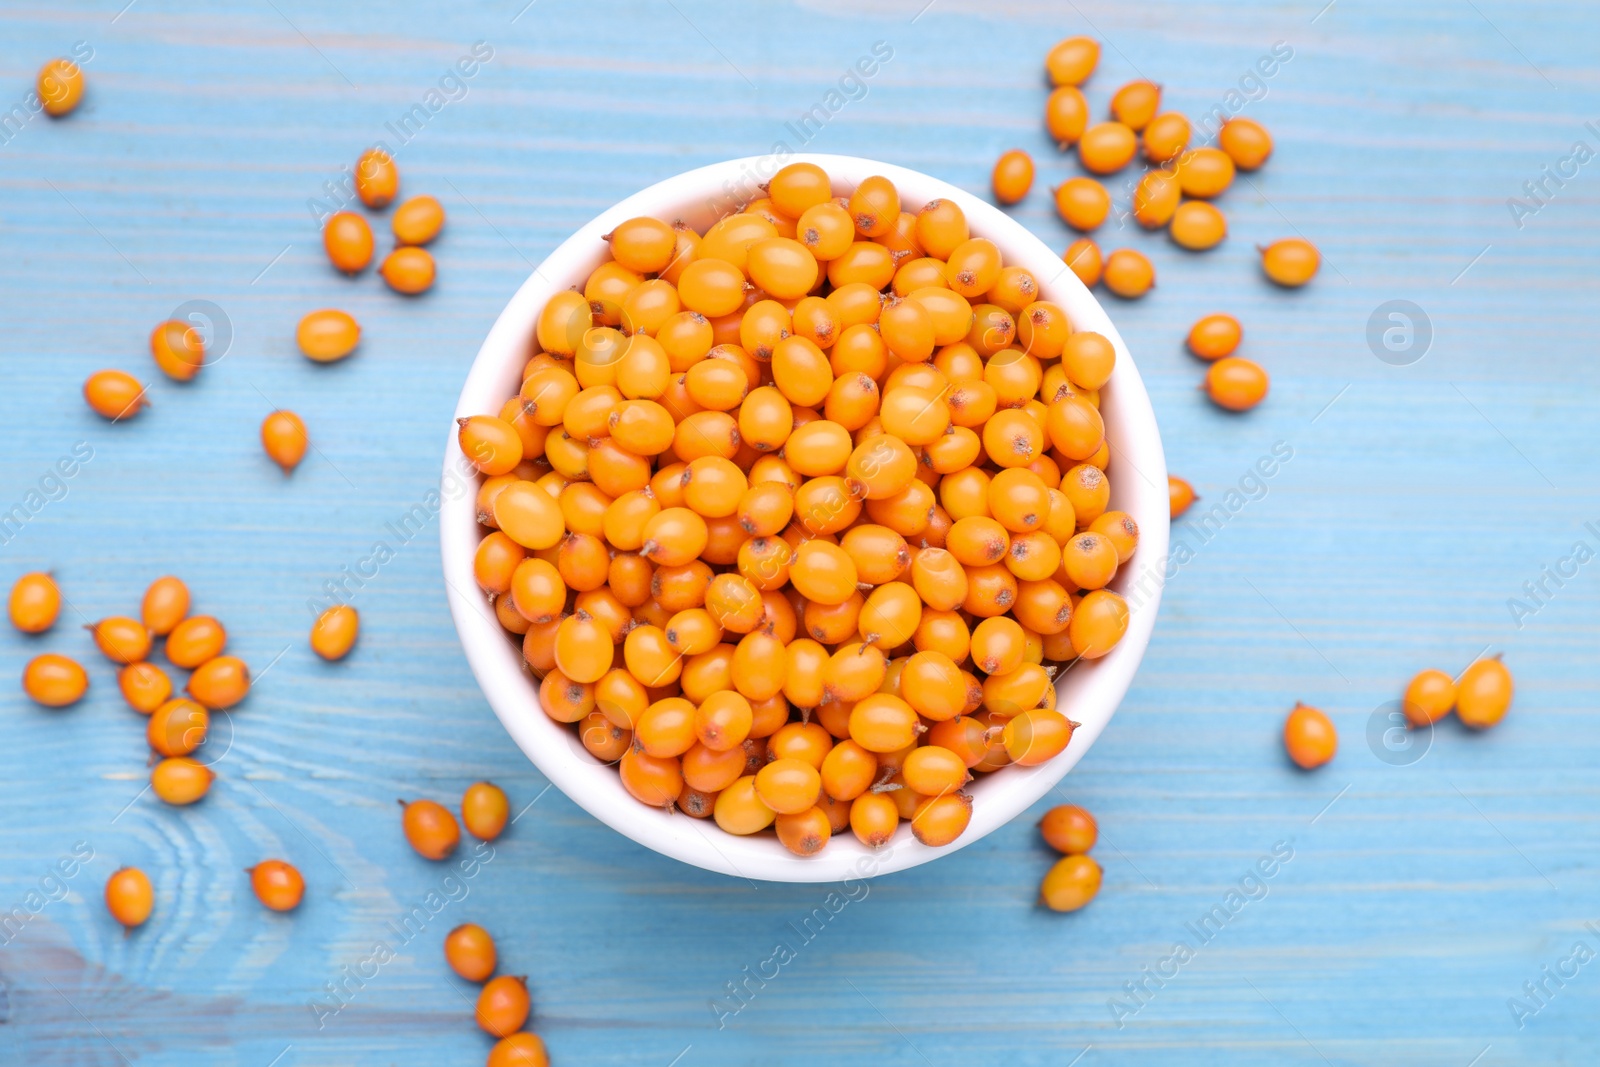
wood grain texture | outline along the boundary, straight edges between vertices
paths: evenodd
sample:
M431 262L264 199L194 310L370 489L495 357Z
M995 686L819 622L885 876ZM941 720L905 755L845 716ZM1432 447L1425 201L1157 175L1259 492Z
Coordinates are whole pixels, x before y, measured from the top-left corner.
M1600 563L1588 563L1518 628L1505 603L1600 523L1594 342L1600 162L1587 163L1518 228L1505 203L1582 141L1600 150L1595 8L1579 2L1101 3L950 0L762 6L709 2L234 3L76 0L0 4L0 105L22 100L41 61L89 41L88 99L69 120L32 119L0 147L0 512L20 501L80 441L94 456L0 551L0 580L51 567L73 605L54 634L0 637L0 677L47 648L92 662L91 698L53 713L0 688L0 907L28 913L0 954L0 1063L35 1064L478 1064L487 1047L439 953L444 931L470 918L498 934L507 970L531 975L537 1026L560 1064L1420 1064L1593 1063L1600 961L1583 966L1520 1030L1506 1003L1600 927L1596 617ZM440 584L435 525L403 543L386 530L433 488L457 387L494 315L534 262L604 205L683 168L767 150L878 40L895 54L807 147L883 158L983 192L996 154L1020 145L1040 159L1039 182L1016 216L1064 248L1046 188L1076 171L1041 132L1041 55L1054 38L1083 31L1108 41L1090 102L1142 73L1192 116L1220 102L1279 40L1294 53L1242 109L1269 125L1279 146L1268 167L1225 194L1231 237L1204 257L1113 222L1099 238L1149 252L1160 277L1150 298L1111 307L1153 395L1171 466L1215 505L1280 441L1294 457L1207 537L1186 519L1173 532L1196 549L1170 583L1146 665L1116 720L1060 791L1100 817L1106 888L1086 912L1056 917L1032 905L1048 857L1025 819L946 860L876 882L822 925L823 887L754 886L690 869L631 844L546 787L488 711L460 655ZM77 623L134 607L148 580L179 572L261 677L248 702L218 725L220 782L203 805L173 812L146 794L143 731ZM397 154L407 191L437 194L450 212L437 289L414 301L330 273L307 204L480 39L495 55ZM1383 763L1365 738L1370 718L1423 665L1458 669L1487 646L1505 653L1520 686L1511 717L1483 737L1446 723L1418 762ZM147 330L187 300L213 300L232 323L231 352L189 387L156 380L151 412L108 427L84 410L79 383L102 365L150 376ZM531 807L471 877L419 860L399 836L396 797L456 799L485 776ZM1180 340L1193 318L1232 310L1274 378L1269 402L1243 418L1210 410ZM327 666L307 650L308 602L381 539L396 554L357 595L365 630L350 660ZM1126 993L1280 841L1294 856L1142 1005ZM1343 732L1339 759L1311 776L1286 765L1276 731L1295 699L1326 707ZM1397 368L1368 351L1368 316L1391 298L1421 304L1435 332L1425 359ZM321 368L293 352L297 316L328 304L354 312L367 331L356 358ZM1326 269L1310 289L1286 294L1258 278L1252 245L1298 231L1323 247ZM124 862L152 872L160 902L149 926L125 938L99 902L104 878ZM240 870L271 854L299 863L311 887L298 914L265 914ZM260 453L255 427L277 405L303 414L317 451L287 480ZM721 1025L712 1005L783 940L797 955ZM94 857L62 889L46 878L79 841ZM318 1018L328 982L345 982L347 1006ZM1117 1025L1111 997L1140 1009Z

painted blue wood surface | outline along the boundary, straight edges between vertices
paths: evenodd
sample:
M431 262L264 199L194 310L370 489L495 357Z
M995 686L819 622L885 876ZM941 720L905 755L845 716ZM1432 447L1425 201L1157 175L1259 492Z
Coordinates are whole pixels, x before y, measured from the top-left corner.
M1600 151L1595 8L1582 2L1084 3L950 0L757 6L704 2L310 3L300 0L0 4L0 106L22 100L41 61L88 41L89 97L70 120L31 119L0 146L0 511L42 486L53 498L0 548L0 580L51 567L72 604L54 634L0 637L0 677L47 648L85 657L95 688L78 708L44 712L0 685L0 909L26 913L1 953L0 1064L478 1064L488 1046L439 954L444 931L470 918L498 934L507 970L530 975L538 1028L559 1064L1499 1064L1593 1062L1600 961L1550 982L1579 941L1600 952L1597 695L1597 562L1585 564L1519 626L1506 604L1581 541L1600 550L1594 351L1600 161L1576 167L1519 226L1505 203L1584 143ZM623 840L545 786L490 713L459 654L439 579L435 525L403 543L387 530L433 487L458 383L504 299L561 237L621 196L691 165L767 150L879 40L894 54L807 146L917 167L981 193L996 154L1023 145L1040 159L1040 182L1017 216L1064 248L1046 188L1076 171L1040 130L1042 52L1053 39L1082 31L1108 41L1090 102L1142 73L1189 115L1237 100L1278 138L1271 164L1225 194L1231 237L1205 257L1115 223L1097 237L1149 251L1160 275L1153 295L1112 309L1152 391L1170 462L1212 506L1241 484L1252 498L1203 535L1189 518L1173 530L1196 549L1171 582L1145 666L1117 719L1060 792L1100 817L1105 890L1086 912L1056 917L1032 905L1048 857L1026 819L944 861L875 882L814 932L822 888L746 884L686 868ZM216 728L228 748L213 795L193 810L167 810L148 794L142 729L76 623L133 608L148 580L179 572L261 677L249 701ZM407 192L439 195L450 213L437 289L414 301L330 273L307 202L375 139L395 145ZM1459 669L1487 646L1505 653L1520 686L1513 714L1482 737L1446 723L1419 760L1368 746L1369 721L1421 666ZM148 328L190 299L218 304L234 332L229 355L188 387L157 379L146 416L110 427L84 410L79 383L103 365L151 377ZM481 776L503 783L524 815L470 878L417 859L399 837L395 797L456 798ZM1274 392L1258 412L1227 418L1205 405L1180 339L1194 317L1216 309L1239 314ZM363 640L347 663L324 665L307 650L308 602L382 539L396 555L358 594ZM1338 760L1309 776L1286 766L1276 731L1297 698L1328 708L1343 733ZM314 367L292 349L297 316L327 304L348 308L367 330L355 359ZM1368 318L1392 298L1425 308L1434 338L1419 363L1389 366L1368 349ZM1251 246L1298 231L1321 245L1327 264L1312 288L1287 294L1259 280ZM125 938L99 902L105 876L127 862L152 872L160 902L149 926ZM287 480L260 454L255 426L278 405L304 415L317 451ZM264 914L240 870L271 854L299 863L311 889L295 915ZM389 132L478 40L494 54L403 147ZM1294 851L1205 944L1191 930L1281 842ZM798 954L734 1013L726 986L761 968L781 940ZM1532 980L1551 992L1520 1025L1506 1003ZM1259 487L1246 475L1280 441L1294 456ZM63 483L40 481L82 441L94 456ZM76 846L94 857L63 885L48 879ZM1261 82L1249 74L1278 41L1294 54ZM421 933L396 929L421 904Z

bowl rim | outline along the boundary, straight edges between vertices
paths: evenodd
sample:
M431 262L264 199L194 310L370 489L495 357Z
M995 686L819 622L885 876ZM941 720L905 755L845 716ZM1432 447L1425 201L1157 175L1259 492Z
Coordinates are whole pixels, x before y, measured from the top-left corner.
M903 828L890 844L873 851L845 832L814 857L793 856L771 835L734 836L704 820L644 806L627 793L614 770L588 754L571 728L544 715L520 648L500 626L473 576L473 554L482 533L474 514L477 478L452 431L448 434L440 486L440 545L447 600L468 663L492 709L530 761L574 802L613 829L650 849L700 868L734 877L793 883L835 882L909 869L973 844L1029 808L1058 783L1094 745L1130 687L1151 636L1160 603L1170 534L1164 453L1150 400L1131 355L1104 308L1063 261L1024 225L979 197L919 171L860 157L807 152L735 158L670 176L618 202L575 231L535 267L497 317L468 372L455 408L456 418L497 411L521 380L521 368L532 352L533 326L547 298L586 276L606 256L603 237L619 222L641 215L686 219L702 227L785 164L808 161L826 169L839 196L871 174L889 177L911 211L934 199L950 199L964 210L972 233L995 241L1008 265L1026 266L1041 282L1040 296L1064 307L1075 331L1096 330L1112 340L1118 359L1101 401L1113 457L1112 508L1131 514L1141 529L1139 548L1109 586L1127 597L1130 614L1127 632L1115 650L1086 666L1071 665L1058 676L1058 708L1071 703L1071 716L1081 723L1066 751L1044 764L990 774L967 788L977 799L968 829L955 843L937 848L920 844Z

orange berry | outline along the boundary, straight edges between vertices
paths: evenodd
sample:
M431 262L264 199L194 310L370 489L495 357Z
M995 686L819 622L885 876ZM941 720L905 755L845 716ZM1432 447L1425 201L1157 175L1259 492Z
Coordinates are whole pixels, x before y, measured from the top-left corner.
M455 817L441 805L426 799L404 803L402 826L405 836L414 849L425 858L436 861L445 859L455 851L460 839L460 829Z
M1002 154L994 165L992 176L992 187L997 202L1004 205L1014 204L1026 196L1034 180L1034 165L1030 156L1021 149L1012 149Z
M480 993L475 1006L475 1018L481 1028L496 1038L506 1038L522 1029L531 1009L531 1000L523 977L502 975L488 981Z
M1211 365L1205 377L1205 388L1210 399L1219 406L1232 411L1246 411L1256 406L1266 397L1269 387L1269 379L1265 370L1256 362L1240 357L1229 356L1218 360Z
M263 421L260 430L261 441L266 454L288 474L300 463L304 456L309 443L306 427L300 417L293 412L285 410L271 412ZM520 442L517 450L520 459Z
M1514 686L1511 675L1498 656L1487 659L1480 659L1469 666L1461 675L1457 683L1456 706L1457 715L1465 725L1475 729L1485 729L1500 723L1512 703Z
M456 927L449 932L444 941L444 952L447 963L456 974L467 981L483 982L493 974L497 960L497 950L492 936L482 927L476 924L468 923Z
M353 274L363 270L370 263L374 248L373 234L369 225L362 216L348 211L340 211L330 216L324 224L323 239L325 250L331 263L340 271Z
M118 675L119 687L125 699L135 710L147 715L151 714L171 697L172 681L161 668L147 662L125 665Z
M95 372L84 383L83 392L88 406L99 415L112 421L117 421L137 415L149 402L144 398L148 388L131 375L119 370L108 369Z
M359 614L351 605L336 605L323 611L314 623L310 635L310 646L323 659L331 661L342 659L351 651L359 633Z
M1132 160L1137 150L1138 141L1135 132L1121 122L1111 121L1098 124L1086 129L1077 143L1080 162L1084 168L1094 174L1105 175L1122 169Z
M488 1054L487 1067L549 1067L549 1057L542 1039L529 1031L512 1034L498 1041Z
M355 187L360 198L367 207L377 210L385 207L395 199L400 184L398 169L389 153L379 148L370 148L359 157L355 170Z
M1191 485L1184 479L1174 475L1169 475L1170 518L1176 519L1188 509L1197 498Z
M413 246L401 246L390 252L380 267L380 273L386 283L397 292L408 295L415 295L427 291L434 284L436 269L434 259L425 249Z
M1263 271L1270 280L1283 287L1294 288L1303 286L1312 280L1320 267L1320 254L1312 243L1302 238L1284 238L1264 247L1258 246Z
M402 245L426 245L438 236L445 222L445 213L443 207L435 197L424 195L411 198L400 205L391 219L392 230L398 243Z
M358 345L360 338L360 326L352 316L338 309L322 309L306 314L299 322L296 332L297 344L303 354L317 362L332 362L348 356Z
M1253 119L1237 117L1225 122L1218 131L1218 145L1240 170L1256 170L1265 163L1273 148L1272 138L1265 128Z
M200 331L188 323L169 319L153 328L150 338L150 349L157 366L172 379L182 382L192 380L204 365L206 345Z
M59 588L51 575L39 571L20 576L12 587L9 599L9 617L14 627L24 633L37 634L49 630L58 618L62 598Z
M48 62L39 70L36 79L35 92L45 112L53 118L60 118L75 110L82 98L85 87L85 80L81 68L75 63L62 57Z
M251 684L249 671L244 661L236 657L223 655L209 660L197 667L191 675L185 689L195 701L211 710L223 710L238 704L248 694Z
M147 875L139 869L125 867L114 872L107 881L105 889L105 898L108 910L114 919L129 929L142 925L149 917L153 909L154 901L153 888Z
M1338 744L1337 731L1328 716L1318 709L1298 703L1287 718L1283 730L1284 744L1290 758L1303 769L1313 769L1330 761L1336 753Z
M181 806L195 803L206 795L215 777L214 772L207 766L189 757L175 757L161 760L151 770L151 789L159 798L170 805Z
M1062 40L1052 47L1046 58L1046 71L1053 85L1060 86L1066 85L1073 86L1080 85L1089 78L1097 66L1100 55L1100 44L1090 37L1077 36Z
M1405 690L1402 706L1408 722L1412 727L1420 727L1436 722L1450 712L1455 705L1457 697L1457 687L1455 681L1445 672L1435 669L1421 671L1412 678Z
M1203 317L1194 323L1187 336L1187 344L1191 352L1202 359L1215 360L1231 355L1242 341L1242 327L1234 316L1222 313L1215 313Z
M1056 912L1069 912L1079 910L1090 902L1099 891L1102 879L1101 867L1092 859L1084 855L1068 855L1057 861L1043 879L1040 894L1041 903Z
M302 901L304 890L303 876L295 867L283 860L266 860L249 870L253 891L264 906L275 911L292 911Z
M462 820L468 831L481 840L494 840L503 833L509 819L509 801L503 790L491 783L477 782L469 786L464 793L461 806Z
M1049 846L1066 855L1081 855L1090 852L1097 839L1097 823L1089 812L1077 805L1059 805L1046 812L1039 824L1041 835Z
M1108 290L1114 294L1125 299L1135 299L1143 296L1155 283L1155 274L1153 266L1143 254L1131 249L1117 249L1106 258L1102 274L1102 281Z

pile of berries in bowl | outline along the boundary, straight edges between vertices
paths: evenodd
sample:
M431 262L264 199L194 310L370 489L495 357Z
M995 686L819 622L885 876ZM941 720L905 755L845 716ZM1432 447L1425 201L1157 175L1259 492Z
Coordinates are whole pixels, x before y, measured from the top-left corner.
M1062 260L993 206L925 175L865 159L807 156L732 161L673 177L614 206L559 247L522 286L485 341L459 401L443 480L442 549L452 611L470 663L497 713L528 756L573 800L634 840L687 862L740 877L821 882L911 867L983 836L1034 803L1084 754L1126 693L1153 626L1165 561L1168 504L1160 439L1142 382L1107 316ZM745 203L727 204L725 190L754 173L764 180Z

